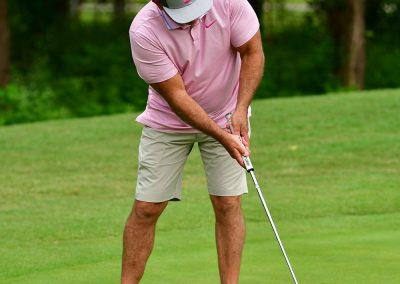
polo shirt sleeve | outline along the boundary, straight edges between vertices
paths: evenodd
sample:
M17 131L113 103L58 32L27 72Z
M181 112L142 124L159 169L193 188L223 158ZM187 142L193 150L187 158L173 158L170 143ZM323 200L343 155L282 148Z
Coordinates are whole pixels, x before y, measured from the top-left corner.
M176 75L178 71L176 67L168 56L158 43L142 33L137 31L129 31L132 56L139 76L147 83L149 84L161 82L169 79Z
M239 47L244 44L248 41L255 35L258 30L260 25L257 17L255 12L247 0L229 0L230 10L230 25L231 43L233 47Z

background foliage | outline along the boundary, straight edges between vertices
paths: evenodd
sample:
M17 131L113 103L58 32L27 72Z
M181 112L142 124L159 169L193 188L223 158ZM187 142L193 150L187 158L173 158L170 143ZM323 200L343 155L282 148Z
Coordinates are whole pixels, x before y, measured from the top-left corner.
M70 1L60 0L22 1L23 0L9 1L9 20L11 28L12 70L12 81L6 88L0 88L0 125L62 117L98 115L144 109L147 97L146 85L137 75L131 57L128 35L128 28L135 13L128 9L125 17L114 18L111 10L89 10L81 9L77 15L70 15L69 5ZM263 11L262 15L264 47L267 60L264 78L257 93L256 98L291 96L322 93L347 89L341 83L336 73L340 61L337 48L327 29L323 11L343 4L344 0L333 0L327 1L313 0L308 3L314 8L303 11L287 8L292 4L301 4L301 1L282 1L272 0L268 2L270 8ZM400 0L369 0L367 4L366 18L367 34L367 52L366 89L399 87L400 83L400 37ZM131 5L138 2L126 2ZM104 6L109 1L102 1ZM261 1L256 1L259 8ZM86 3L96 1L80 1Z

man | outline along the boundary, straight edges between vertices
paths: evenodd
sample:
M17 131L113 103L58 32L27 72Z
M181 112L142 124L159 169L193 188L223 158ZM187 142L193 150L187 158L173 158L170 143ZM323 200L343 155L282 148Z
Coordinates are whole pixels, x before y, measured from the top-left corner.
M152 0L137 14L130 28L130 38L133 59L138 73L149 85L148 103L145 111L136 120L144 125L139 150L139 163L136 199L125 227L121 283L126 284L138 283L143 275L146 263L153 247L156 222L170 200L180 200L182 169L194 143L198 142L206 174L208 189L216 218L216 233L218 260L221 283L238 283L241 257L245 234L244 220L241 209L241 195L247 192L246 177L241 156L249 154L248 111L251 100L262 75L264 59L258 20L247 0ZM233 111L232 123L236 133L228 133L225 129L225 115ZM239 134L243 139L245 147L239 142Z

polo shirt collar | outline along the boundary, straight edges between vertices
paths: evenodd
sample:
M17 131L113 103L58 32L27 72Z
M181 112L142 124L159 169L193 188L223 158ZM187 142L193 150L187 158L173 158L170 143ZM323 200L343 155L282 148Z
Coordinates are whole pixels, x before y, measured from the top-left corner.
M181 27L182 26L172 20L165 11L161 10L160 9L161 17L162 17L165 24L169 30L173 30L177 29Z
M166 11L160 10L161 14L162 17L164 22L169 30L175 30L173 29L183 28L188 25L181 25L173 21L168 15L168 14L164 12Z
M186 24L179 24L172 20L169 16L164 10L160 10L161 14L162 17L164 22L169 30L173 30L181 28L181 29L185 29L190 27L190 25ZM200 21L204 16L204 15L200 17Z

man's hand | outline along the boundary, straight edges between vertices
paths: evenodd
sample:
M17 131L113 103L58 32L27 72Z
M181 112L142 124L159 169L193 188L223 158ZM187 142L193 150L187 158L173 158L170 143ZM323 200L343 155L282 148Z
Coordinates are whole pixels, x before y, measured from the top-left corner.
M236 109L232 116L231 123L232 121L232 126L234 130L234 135L242 137L242 141L248 153L244 156L248 156L251 154L250 147L250 138L248 132L248 115L247 110L242 110ZM227 123L226 127L229 133L231 133L229 127Z
M248 132L248 114L247 109L242 111L236 109L232 116L232 125L234 130L234 134L239 135L242 137L242 141L245 147L248 149L250 148L250 138Z
M225 133L224 137L220 141L220 142L225 148L231 156L233 158L243 167L245 167L243 161L242 156L249 156L249 152L247 148L241 143L238 135L229 133Z

